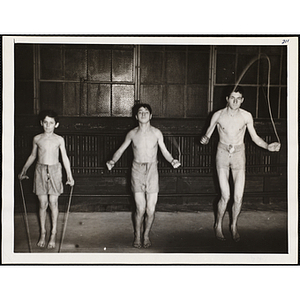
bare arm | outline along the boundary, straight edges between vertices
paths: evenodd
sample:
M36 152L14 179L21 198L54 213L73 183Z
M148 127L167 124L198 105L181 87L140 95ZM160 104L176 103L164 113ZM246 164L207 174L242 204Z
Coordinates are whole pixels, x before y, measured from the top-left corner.
M18 178L21 180L30 178L26 175L26 173L28 169L32 164L35 160L37 155L37 137L34 137L33 141L33 145L31 153L26 162L21 172L18 176Z
M117 151L114 154L112 158L112 160L108 161L106 164L109 170L111 170L114 166L115 164L120 158L124 152L128 147L132 141L132 137L133 131L130 131L126 136L124 141Z
M252 115L249 113L247 116L246 122L249 133L253 142L260 147L268 150L272 152L281 150L280 149L280 143L277 143L277 142L269 144L265 142L262 138L258 136L254 127Z
M173 157L169 151L168 151L164 142L163 135L161 132L162 131L157 130L158 140L158 144L162 153L164 157L168 162L172 164L173 168L177 168L181 165L179 161L173 158Z
M70 162L66 152L65 143L64 139L61 136L60 145L60 149L62 157L63 164L67 174L67 180L66 184L70 184L68 185L72 186L74 185L74 181L71 170Z
M215 128L217 124L221 111L218 111L213 115L211 120L210 125L207 130L205 135L202 138L201 136L200 143L203 144L208 144L209 141L211 136L212 135Z

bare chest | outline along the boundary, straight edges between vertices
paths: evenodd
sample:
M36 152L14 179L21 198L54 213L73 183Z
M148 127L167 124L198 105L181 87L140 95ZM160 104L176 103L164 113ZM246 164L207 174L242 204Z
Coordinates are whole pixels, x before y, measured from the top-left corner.
M246 129L246 124L244 119L240 113L238 113L238 114L234 116L226 115L221 116L217 125L218 125L218 129L220 133L223 133L227 135L231 135L235 136L240 134L244 134Z
M156 135L150 132L151 133L139 133L133 138L132 142L132 146L134 149L138 149L142 150L145 149L149 150L154 148L157 147L157 139Z
M37 142L38 150L42 153L50 153L58 151L60 146L59 141L55 138L42 138Z

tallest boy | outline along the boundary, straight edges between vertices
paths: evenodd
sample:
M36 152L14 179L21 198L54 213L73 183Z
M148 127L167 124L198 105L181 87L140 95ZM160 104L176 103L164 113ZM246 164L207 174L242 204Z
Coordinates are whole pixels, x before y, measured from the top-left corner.
M215 227L215 231L216 237L220 240L225 240L222 229L222 222L230 196L229 179L229 173L231 168L234 186L234 201L232 209L232 219L231 230L233 241L240 241L240 236L237 229L237 221L241 210L245 181L245 152L244 137L247 128L253 142L258 146L273 152L280 150L280 144L276 142L270 144L266 143L263 139L258 136L254 128L252 114L240 108L244 100L241 87L236 87L230 90L230 94L226 97L227 105L224 109L217 111L212 117L210 125L205 134L200 141L203 144L207 144L216 126L219 134L219 140L216 157L216 166L221 192L221 198L218 204L218 209Z

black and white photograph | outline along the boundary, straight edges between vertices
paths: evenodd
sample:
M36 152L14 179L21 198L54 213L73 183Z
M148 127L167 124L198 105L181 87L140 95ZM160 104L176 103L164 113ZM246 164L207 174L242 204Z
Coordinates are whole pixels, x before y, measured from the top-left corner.
M6 36L2 38L3 56L3 136L7 146L3 149L4 177L2 211L2 262L12 264L181 264L185 265L262 264L298 264L298 152L298 38L291 36L217 36L38 36Z

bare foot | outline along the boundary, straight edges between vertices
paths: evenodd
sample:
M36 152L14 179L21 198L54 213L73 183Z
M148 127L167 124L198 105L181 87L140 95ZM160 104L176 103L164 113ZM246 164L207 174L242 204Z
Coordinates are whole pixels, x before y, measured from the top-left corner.
M141 248L142 246L142 244L140 238L135 237L133 244L133 247L137 248Z
M50 249L54 249L55 247L55 245L56 233L52 233L50 237L49 244L48 242L48 247L46 248Z
M45 247L45 241L46 231L45 233L41 233L40 238L37 244L37 246L41 248Z
M144 248L148 248L152 245L150 240L149 237L144 237L144 241L143 246Z
M237 227L235 226L231 226L232 237L235 242L239 242L240 240L240 236L237 230Z
M224 236L221 228L216 227L214 228L215 230L215 235L217 239L221 241L225 241L226 240L225 236Z

